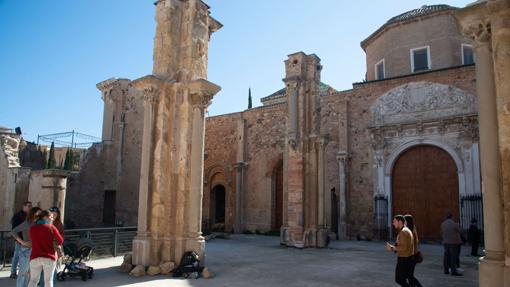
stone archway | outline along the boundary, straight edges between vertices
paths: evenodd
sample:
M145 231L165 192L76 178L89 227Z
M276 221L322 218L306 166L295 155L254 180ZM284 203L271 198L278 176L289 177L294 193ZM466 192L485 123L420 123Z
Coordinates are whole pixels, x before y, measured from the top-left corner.
M450 212L454 215L454 219L458 221L460 216L459 199L459 183L457 175L457 168L454 160L446 151L438 147L430 145L416 145L402 152L396 160L393 166L391 179L392 193L391 202L392 216L399 214L411 214L415 217L416 225L418 226L421 239L438 240L441 238L440 231L440 225L443 220L446 213Z

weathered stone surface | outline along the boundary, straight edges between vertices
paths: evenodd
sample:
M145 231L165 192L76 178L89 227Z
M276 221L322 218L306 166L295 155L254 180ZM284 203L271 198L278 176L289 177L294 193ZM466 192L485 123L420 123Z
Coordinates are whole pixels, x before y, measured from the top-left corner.
M156 2L156 33L154 41L154 57L153 74L134 80L132 86L144 93L144 116L143 141L141 157L139 204L138 233L133 242L133 263L147 266L158 264L162 261L171 261L178 264L183 253L190 250L197 252L200 257L204 256L205 242L201 234L201 208L203 188L204 118L206 110L215 94L220 91L220 87L206 80L208 44L212 33L222 26L210 16L209 6L199 0L192 0L184 2L176 0L163 0Z
M132 263L132 254L130 253L128 253L124 255L123 259L123 263L133 264Z
M145 266L141 265L137 265L134 269L133 268L129 274L136 277L145 276L146 274L146 270Z
M164 262L160 263L159 267L162 275L168 275L172 273L172 271L175 267L175 264L176 263L168 261L170 262Z
M161 274L161 270L159 266L149 266L147 270L147 275L152 276L158 275Z
M119 268L119 271L122 273L130 273L133 269L134 267L135 266L129 263L124 262L124 264L123 262Z

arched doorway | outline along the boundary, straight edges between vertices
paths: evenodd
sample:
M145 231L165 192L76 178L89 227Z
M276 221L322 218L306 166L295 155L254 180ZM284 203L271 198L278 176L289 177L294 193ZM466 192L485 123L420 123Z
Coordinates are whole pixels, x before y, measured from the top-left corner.
M216 185L211 191L210 199L211 225L213 231L220 231L224 230L225 220L225 187L222 185Z
M459 221L459 189L457 169L455 162L447 152L438 147L427 145L419 145L411 148L400 154L393 167L392 174L392 214L412 214L415 218L416 224L421 238L431 240L438 240L441 238L440 231L440 226L447 212L452 212L456 221Z
M280 161L274 170L273 175L273 194L272 215L273 213L272 220L272 225L271 227L273 231L280 231L280 229L283 224L283 161Z

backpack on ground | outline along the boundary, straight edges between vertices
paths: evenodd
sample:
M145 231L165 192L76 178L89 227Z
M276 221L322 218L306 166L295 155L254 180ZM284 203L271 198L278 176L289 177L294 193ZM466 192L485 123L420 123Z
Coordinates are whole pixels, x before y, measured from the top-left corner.
M196 273L196 278L198 278L202 271L203 271L204 267L200 266L200 257L197 252L193 251L188 251L183 254L180 263L172 272L174 277L183 277L188 278L194 273Z

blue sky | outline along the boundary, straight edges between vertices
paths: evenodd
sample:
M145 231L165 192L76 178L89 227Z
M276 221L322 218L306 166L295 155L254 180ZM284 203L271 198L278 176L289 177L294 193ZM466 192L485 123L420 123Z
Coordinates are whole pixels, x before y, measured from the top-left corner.
M27 140L35 140L37 135L74 130L97 136L101 135L103 104L95 84L111 77L135 79L151 73L153 38L155 28L153 0L0 0L0 124L13 128L20 125ZM239 111L247 107L248 88L251 87L255 106L260 105L259 99L283 87L284 68L283 63L287 55L299 51L316 54L323 60L322 80L339 90L351 88L351 83L364 79L365 69L364 53L358 44L390 18L406 11L439 2L411 0L359 1L329 0L207 0L213 16L225 26L212 37L209 54L209 80L221 86L222 90L214 99L209 109L210 116ZM473 0L443 0L441 4L463 7Z

